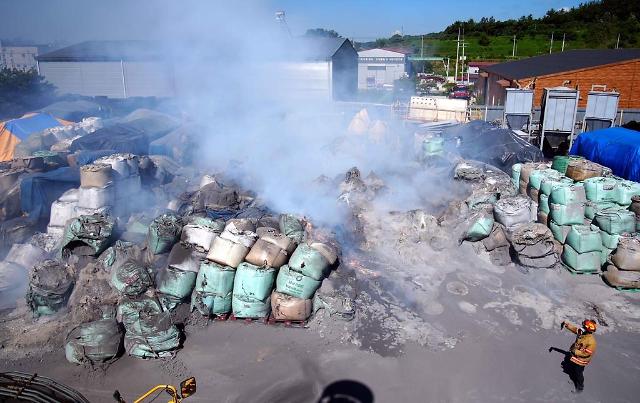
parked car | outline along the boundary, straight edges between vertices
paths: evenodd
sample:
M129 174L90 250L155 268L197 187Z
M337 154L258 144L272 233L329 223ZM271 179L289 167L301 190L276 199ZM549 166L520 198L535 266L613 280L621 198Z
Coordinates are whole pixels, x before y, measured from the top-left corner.
M469 88L467 86L463 85L456 85L452 90L450 94L449 93L449 98L458 99L463 99L470 100L471 98L471 92Z

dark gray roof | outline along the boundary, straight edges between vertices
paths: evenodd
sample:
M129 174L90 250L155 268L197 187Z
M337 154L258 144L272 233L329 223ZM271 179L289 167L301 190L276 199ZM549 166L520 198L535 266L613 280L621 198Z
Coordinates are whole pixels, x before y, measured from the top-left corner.
M558 52L540 56L532 57L520 60L496 64L480 68L481 70L499 75L504 78L516 80L518 79L529 78L593 67L636 59L640 59L640 49L586 49L584 50L573 50L562 52Z
M350 42L345 38L323 37L302 37L297 39L299 45L304 59L317 61L322 60L330 60L342 46L347 42L347 46L352 46Z
M44 54L37 57L38 61L114 61L125 60L140 61L157 60L162 58L163 54L160 49L159 43L152 41L142 41L129 40L125 41L88 41L73 45Z

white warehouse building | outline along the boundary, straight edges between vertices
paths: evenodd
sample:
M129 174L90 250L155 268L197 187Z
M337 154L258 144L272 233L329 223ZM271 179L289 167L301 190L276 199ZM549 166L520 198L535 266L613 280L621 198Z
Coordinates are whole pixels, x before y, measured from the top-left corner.
M402 77L406 74L410 74L410 64L408 59L409 51L398 49L390 49L376 48L358 52L358 89L364 89L381 88L385 86L393 85L394 81Z
M88 41L47 53L37 57L39 74L56 87L59 94L74 94L86 96L105 96L111 98L150 97L170 97L175 95L174 75L172 66L164 61L163 56L153 42L145 41Z

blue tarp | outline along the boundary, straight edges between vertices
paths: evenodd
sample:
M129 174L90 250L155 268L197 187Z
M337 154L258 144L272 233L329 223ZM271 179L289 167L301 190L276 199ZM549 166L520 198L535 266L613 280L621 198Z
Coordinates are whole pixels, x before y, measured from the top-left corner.
M592 161L611 168L614 174L620 177L633 181L640 182L640 133L625 128L615 127L580 134L574 142L569 154L582 156Z
M47 114L40 113L30 117L11 120L5 123L5 129L9 130L10 132L21 140L26 139L30 134L42 131L48 128L61 126L61 123L53 117Z
M21 197L21 207L23 212L28 213L30 218L35 220L49 216L52 203L68 190L79 187L80 183L80 177L79 168L75 167L63 167L50 172L30 174L24 177L20 185Z

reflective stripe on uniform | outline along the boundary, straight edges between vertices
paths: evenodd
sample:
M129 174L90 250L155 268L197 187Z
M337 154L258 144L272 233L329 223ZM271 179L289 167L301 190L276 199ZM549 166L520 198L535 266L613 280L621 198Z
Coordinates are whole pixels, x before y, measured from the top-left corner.
M593 351L591 349L585 348L584 351L589 354L593 354Z
M589 361L587 361L575 356L572 356L570 360L575 363L582 366L585 366L589 364Z

